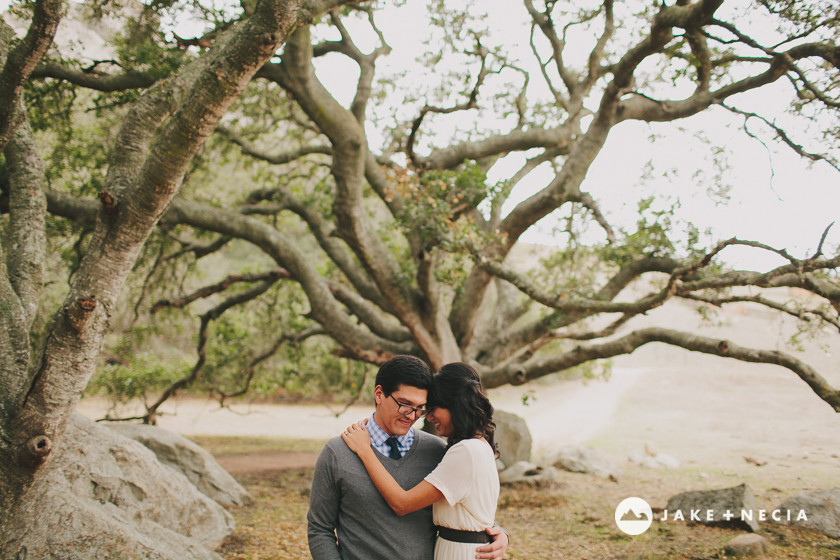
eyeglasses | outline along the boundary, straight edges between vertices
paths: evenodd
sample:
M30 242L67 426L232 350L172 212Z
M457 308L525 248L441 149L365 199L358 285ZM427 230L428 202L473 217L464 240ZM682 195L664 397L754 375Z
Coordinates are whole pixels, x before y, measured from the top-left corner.
M407 417L414 415L420 418L425 417L429 410L422 408L415 408L408 404L402 403L398 401L390 394L388 395L398 406L398 412L403 415Z

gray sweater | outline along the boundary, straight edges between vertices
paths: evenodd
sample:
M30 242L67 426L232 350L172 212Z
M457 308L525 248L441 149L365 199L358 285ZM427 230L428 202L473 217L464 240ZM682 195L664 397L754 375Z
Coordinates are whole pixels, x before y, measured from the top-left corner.
M397 558L408 560L432 560L434 553L434 538L431 507L400 517L395 514L377 491L358 456L350 450L339 436L328 441L320 454L315 467L307 517L309 547L313 560L391 560ZM441 438L416 430L416 437L410 450L398 461L378 454L380 461L404 489L410 489L420 482L437 466L445 452L445 443Z

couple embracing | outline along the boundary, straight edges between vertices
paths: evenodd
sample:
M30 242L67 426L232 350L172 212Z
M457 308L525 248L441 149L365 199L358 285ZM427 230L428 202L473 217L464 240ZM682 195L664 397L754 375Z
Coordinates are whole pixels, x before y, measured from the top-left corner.
M494 522L499 486L495 457L493 409L473 368L461 362L446 365L433 375L423 360L410 356L398 356L381 365L374 384L375 410L371 417L348 428L341 436L330 440L320 454L315 467L307 519L310 552L314 560L368 560L391 559L440 560L501 559L507 547L508 537ZM413 428L414 423L425 415L445 440Z

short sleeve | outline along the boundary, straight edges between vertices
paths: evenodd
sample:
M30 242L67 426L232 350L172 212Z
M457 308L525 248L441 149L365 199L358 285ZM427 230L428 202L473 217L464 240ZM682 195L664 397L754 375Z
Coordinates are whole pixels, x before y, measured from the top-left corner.
M465 442L460 442L447 450L439 465L424 479L437 488L443 495L449 505L453 506L464 499L471 489L474 478L474 458Z

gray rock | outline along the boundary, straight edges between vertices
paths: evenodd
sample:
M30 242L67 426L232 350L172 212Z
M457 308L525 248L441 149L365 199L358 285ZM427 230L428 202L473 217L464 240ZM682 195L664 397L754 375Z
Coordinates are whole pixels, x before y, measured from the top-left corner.
M554 467L572 472L590 474L594 474L601 477L617 479L621 472L604 452L590 447L577 445L569 445L558 450L550 462Z
M750 557L763 556L769 549L769 542L764 537L754 534L742 534L729 541L724 548L724 552L727 556L740 557Z
M24 509L19 517L34 520L30 523L14 524L8 528L9 534L14 535L0 553L0 557L24 560L95 560L110 559L155 560L222 560L222 557L198 542L146 518L135 519L111 502L102 503L79 496L70 491L55 477L41 479L29 494Z
M680 465L680 461L670 455L658 453L652 453L646 450L634 450L628 457L629 461L640 466L648 468L678 468Z
M706 525L744 529L754 532L760 530L756 518L756 511L754 494L749 486L744 484L734 487L722 489L686 492L674 496L669 499L666 507L668 519L674 519L677 511L681 512L682 516L686 521L694 520Z
M500 483L507 486L520 484L539 487L550 486L557 482L559 478L559 470L552 466L546 467L538 466L525 461L521 461L512 465L499 474Z
M540 473L542 469L535 464L525 461L519 461L502 471L499 475L500 482L505 482L528 476L533 476Z
M161 464L148 448L80 415L74 415L46 470L25 499L21 512L4 531L9 537L0 554L3 558L36 559L98 560L104 558L128 558L144 560L222 560L213 550L234 528L233 518L223 507L197 490L183 474Z
M500 454L499 458L504 465L511 466L520 461L530 461L532 441L530 432L524 419L512 413L496 410L493 419L496 425L496 431L494 437Z
M834 538L840 538L840 488L813 491L795 495L785 500L777 507L779 511L780 523L813 529ZM801 520L802 514L808 518Z
M139 442L151 450L162 463L182 473L203 493L215 501L225 506L241 506L249 500L248 492L226 471L222 468L211 454L193 442L179 434L148 425L116 423L107 425L110 429L115 430L124 436Z

